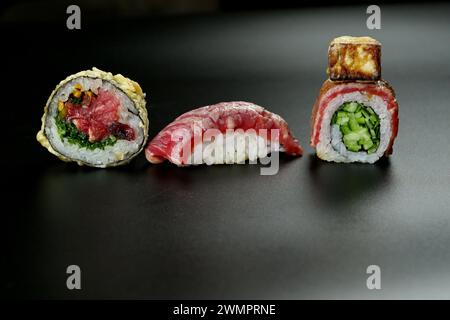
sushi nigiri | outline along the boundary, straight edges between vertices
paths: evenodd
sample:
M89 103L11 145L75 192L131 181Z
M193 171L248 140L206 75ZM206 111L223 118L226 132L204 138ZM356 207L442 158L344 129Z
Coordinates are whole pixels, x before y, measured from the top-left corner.
M262 107L250 102L224 102L199 108L183 114L177 118L163 129L147 146L145 152L148 161L156 164L167 160L179 166L184 166L194 164L222 164L241 163L246 160L254 161L255 159L265 157L270 151L282 151L293 156L301 156L303 151L297 140L293 136L285 120L278 115L268 111Z
M394 141L398 132L398 105L394 91L388 83L380 78L381 71L379 61L379 49L373 49L380 44L375 40L367 37L358 38L348 37L340 37L331 42L330 51L350 52L354 54L348 59L340 58L344 67L334 60L329 62L329 73L333 75L333 79L345 79L345 81L336 81L329 79L324 82L313 108L311 122L311 146L315 148L317 156L322 160L337 162L353 162L374 163L382 157L392 154ZM354 55L358 51L361 55ZM335 55L330 53L329 57Z
M146 143L148 128L148 120L146 106L145 95L137 83L121 75L114 75L94 68L70 76L61 82L51 94L44 109L41 129L37 135L37 140L53 154L65 161L74 161L81 165L103 168L120 165L128 162L142 150Z

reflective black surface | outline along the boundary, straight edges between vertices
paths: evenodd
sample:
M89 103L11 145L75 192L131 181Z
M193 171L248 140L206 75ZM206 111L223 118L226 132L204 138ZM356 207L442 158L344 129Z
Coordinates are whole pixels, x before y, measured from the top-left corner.
M2 76L2 107L5 114L2 155L4 209L2 215L4 244L1 285L3 296L35 298L267 298L271 299L332 298L450 298L450 105L450 6L446 5L382 6L382 30L367 31L365 7L308 8L304 10L183 17L95 25L95 19L87 17L81 31L67 31L64 25L3 25L1 31L6 48ZM35 140L43 107L54 86L68 75L93 66L128 76L141 84L148 97L151 137L179 114L192 108L221 101L248 100L267 107L285 118L305 149L305 155L297 160L281 156L279 173L274 176L259 176L259 166L222 166L179 168L169 164L149 165L142 154L128 166L106 170L98 170L61 162L47 152ZM317 159L309 145L309 119L312 105L325 76L328 42L341 34L372 35L383 43L383 77L395 87L400 107L400 129L393 156L374 165L345 165L325 163ZM66 266L78 264L82 271L82 291L66 290ZM380 265L382 274L382 290L367 290L366 285L366 267L373 264Z

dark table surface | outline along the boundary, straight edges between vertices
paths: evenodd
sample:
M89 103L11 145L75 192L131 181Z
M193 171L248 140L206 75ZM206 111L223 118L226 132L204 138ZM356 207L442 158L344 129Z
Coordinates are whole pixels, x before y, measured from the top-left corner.
M300 10L175 17L140 21L95 22L95 17L86 17L80 31L68 31L64 24L2 24L2 107L5 118L2 145L3 190L2 231L3 242L1 287L3 296L33 298L236 298L299 299L308 298L450 298L450 6L444 4L382 6L382 30L366 30L366 7L323 7ZM260 176L258 165L179 168L171 164L149 165L142 154L126 167L103 170L62 163L34 141L44 104L56 84L68 75L93 66L125 75L139 82L147 94L151 138L177 115L194 107L222 101L247 100L267 107L285 118L305 149L304 157L296 159L282 157L279 173L273 176ZM309 144L309 120L312 104L326 75L327 45L333 37L345 34L374 36L383 43L383 76L396 90L400 108L400 129L393 156L374 165L346 165L325 163L317 159ZM66 267L73 263L82 269L82 291L66 289ZM382 290L368 290L366 268L370 265L380 265Z

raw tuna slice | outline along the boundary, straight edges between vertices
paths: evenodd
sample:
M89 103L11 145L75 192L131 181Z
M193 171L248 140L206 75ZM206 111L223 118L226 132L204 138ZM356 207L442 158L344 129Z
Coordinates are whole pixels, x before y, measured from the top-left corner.
M146 147L146 158L152 163L159 163L167 160L179 166L204 163L210 164L229 163L239 163L246 159L255 160L255 151L258 146L266 147L266 154L271 151L278 150L283 151L293 156L300 156L303 151L298 142L291 133L285 120L278 115L268 111L257 105L246 102L225 102L199 108L183 114L177 118L163 129ZM214 159L207 155L211 148L215 148ZM241 145L246 140L245 148L235 148ZM257 151L258 158L265 156ZM226 148L216 148L226 144ZM236 147L230 150L230 145ZM218 157L220 151L223 157Z
M125 138L128 140L134 140L134 132L129 126L119 123L119 112L120 102L116 96L111 92L104 90L99 90L98 95L84 95L80 106L69 102L67 104L67 119L75 124L78 130L88 135L90 141L101 141L112 133L114 129L118 128L119 126L124 127L124 132L130 132Z

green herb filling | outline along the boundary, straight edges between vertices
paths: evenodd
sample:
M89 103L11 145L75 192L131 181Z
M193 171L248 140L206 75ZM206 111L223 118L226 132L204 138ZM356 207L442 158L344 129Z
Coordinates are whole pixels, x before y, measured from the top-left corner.
M110 136L100 141L90 142L87 135L79 131L73 123L68 121L58 114L55 118L58 133L62 139L66 138L68 143L75 144L79 146L90 150L94 150L98 148L103 149L107 146L111 146L115 144L117 139L114 135L110 135Z

